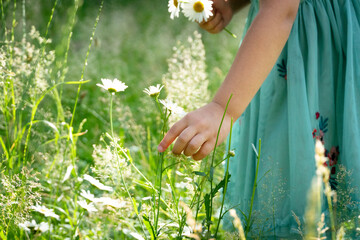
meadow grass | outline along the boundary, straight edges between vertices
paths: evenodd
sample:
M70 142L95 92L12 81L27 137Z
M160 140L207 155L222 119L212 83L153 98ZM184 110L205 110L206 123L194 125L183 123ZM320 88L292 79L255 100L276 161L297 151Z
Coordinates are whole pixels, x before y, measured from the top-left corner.
M0 0L1 9L0 56L1 104L0 147L0 239L181 239L185 238L202 239L235 239L256 238L261 239L262 235L252 229L254 218L253 205L257 186L263 176L258 176L256 171L249 213L242 213L245 225L243 229L237 214L224 204L229 178L229 162L235 153L221 145L207 158L198 163L184 156L174 156L170 152L158 153L157 145L173 121L178 118L176 111L182 107L188 112L198 107L213 95L224 78L238 47L239 42L225 33L211 35L199 29L197 25L182 18L170 21L166 1L155 1L125 0L121 1L39 0L37 4L24 0ZM310 199L315 207L307 213L314 221L303 228L299 225L299 232L306 230L305 239L310 239L317 234L320 239L325 232L322 219L316 229L319 200ZM103 79L119 79L129 87L118 91L102 89L95 85ZM335 227L335 216L331 215L331 237L340 239L360 221L355 219L350 227ZM235 17L228 28L241 37L247 8ZM223 231L220 226L225 214L230 212L239 235ZM193 78L201 79L192 86L171 92L171 86L182 80L189 80L188 86ZM154 95L144 93L144 88L157 84L165 84L165 89ZM195 73L185 67L178 69L171 63L185 60L197 68ZM325 181L328 205L332 207L333 194L329 189L329 182ZM193 98L194 89L203 89L201 99ZM260 141L257 156L257 170L260 166ZM346 203L343 208L353 203L343 193ZM321 190L317 189L313 195L318 196ZM176 106L169 103L175 101Z

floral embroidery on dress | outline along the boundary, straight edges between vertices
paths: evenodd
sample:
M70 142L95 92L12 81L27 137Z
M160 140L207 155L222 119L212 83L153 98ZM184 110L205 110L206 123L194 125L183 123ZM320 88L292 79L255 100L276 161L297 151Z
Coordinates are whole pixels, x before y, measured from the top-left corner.
M339 146L332 146L330 150L326 149L325 150L325 155L328 159L328 161L324 163L324 165L330 168L330 177L329 181L332 189L336 190L338 184L336 180L336 168L338 160L338 157L340 153L339 150ZM318 129L314 128L312 132L313 139L314 138L319 139L325 146L324 137L325 134L328 130L328 118L323 118L325 117L321 116L319 112L315 112L315 117L319 122L319 124Z
M277 65L278 69L277 69L279 73L279 76L285 79L286 81L287 79L287 68L286 64L285 59L282 59L281 64L278 63Z

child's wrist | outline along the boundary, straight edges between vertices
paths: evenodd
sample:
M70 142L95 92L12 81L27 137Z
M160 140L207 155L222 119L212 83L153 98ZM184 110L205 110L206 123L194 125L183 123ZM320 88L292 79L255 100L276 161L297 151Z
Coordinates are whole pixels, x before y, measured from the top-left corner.
M224 113L226 110L226 115L227 115L235 121L239 116L238 116L236 112L232 111L231 106L231 99L228 106L227 105L229 99L224 100L218 99L215 97L212 101L213 104L215 104L220 107L223 111Z

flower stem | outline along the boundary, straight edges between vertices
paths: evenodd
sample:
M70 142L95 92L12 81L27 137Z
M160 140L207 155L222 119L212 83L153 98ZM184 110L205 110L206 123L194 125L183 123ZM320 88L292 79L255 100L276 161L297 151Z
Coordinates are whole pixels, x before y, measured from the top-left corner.
M164 156L164 152L160 153L159 154L159 161L157 171L158 185L158 201L156 213L155 224L155 234L157 234L158 221L159 217L160 209L161 196L162 190L162 180L163 170ZM169 118L171 114L171 111L167 116L167 112L166 111L164 115L161 116L165 116L164 118L162 130L162 138L164 137L167 124Z
M110 97L110 112L109 110L110 116L110 122L111 130L111 134L114 140L113 124L112 117L112 107L113 99L113 95L111 92Z
M261 151L261 139L259 139L258 151L257 158L257 162L255 176L253 188L251 200L249 214L245 232L245 236L246 238L249 231L250 231L251 221L252 210L254 201L255 193L257 186L257 179L259 166Z
M207 222L208 231L210 232L211 219L213 206L213 197L214 199L213 190L213 178L214 164L215 154L217 146L221 128L229 105L230 101L232 97L232 94L231 94L227 102L218 130L214 148L211 160L210 173L210 203L209 210L210 216L207 217L209 217Z
M229 30L226 28L223 29L234 38L237 38L237 36Z
M228 146L228 154L226 163L225 180L223 191L223 196L220 210L219 217L219 218L214 236L215 240L216 239L220 224L221 221L223 217L222 213L225 200L225 197L227 189L229 176L229 162L231 157L229 153L230 153L231 141L232 133L233 119L231 118L230 132Z

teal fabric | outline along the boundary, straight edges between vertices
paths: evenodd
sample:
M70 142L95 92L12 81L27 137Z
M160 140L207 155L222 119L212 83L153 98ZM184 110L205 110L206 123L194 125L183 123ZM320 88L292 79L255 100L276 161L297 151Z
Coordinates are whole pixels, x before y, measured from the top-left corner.
M314 147L315 139L319 138L324 142L329 160L328 164L332 172L330 180L333 188L343 192L348 188L356 190L349 194L354 202L348 205L354 210L359 209L360 191L360 166L360 0L305 0L300 3L299 10L288 40L275 66L241 117L234 123L231 144L231 149L235 150L236 155L230 161L231 180L226 195L227 208L236 208L240 217L240 210L247 214L252 193L256 167L256 156L252 146L258 147L258 139L262 139L261 159L259 168L258 179L261 178L255 195L254 212L255 221L253 227L253 234L273 235L287 237L299 227L292 214L295 213L303 223L308 191L315 173ZM259 10L258 1L252 1L246 26L248 28ZM344 166L348 170L353 174L340 184L336 178L340 170L340 166ZM227 215L224 222L224 229L232 229L232 218Z

